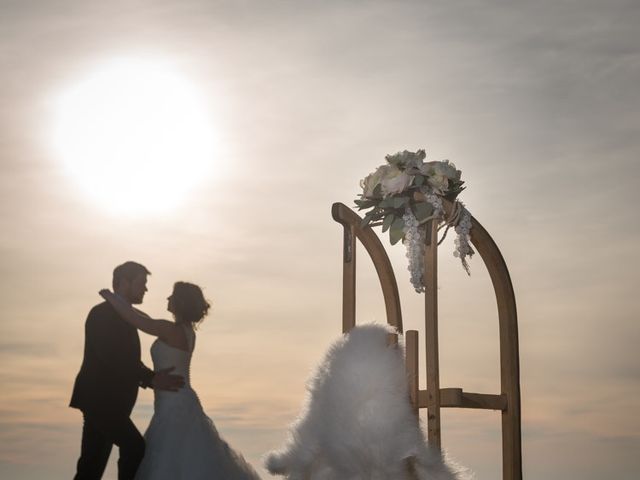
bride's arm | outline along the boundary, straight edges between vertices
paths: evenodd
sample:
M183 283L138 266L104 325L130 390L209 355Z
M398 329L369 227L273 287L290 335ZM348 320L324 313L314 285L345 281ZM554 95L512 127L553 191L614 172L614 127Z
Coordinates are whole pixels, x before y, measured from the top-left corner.
M164 340L174 340L176 336L181 333L175 323L167 320L153 319L143 312L134 308L114 293L107 289L103 289L99 293L103 298L111 304L122 318L130 324L148 334L159 337Z

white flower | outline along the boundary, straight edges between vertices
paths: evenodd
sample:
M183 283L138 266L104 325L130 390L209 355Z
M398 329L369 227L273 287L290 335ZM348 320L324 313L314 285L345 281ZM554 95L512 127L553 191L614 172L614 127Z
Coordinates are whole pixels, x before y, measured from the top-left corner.
M435 194L426 194L425 197L427 202L430 203L433 208L433 213L431 214L441 218L444 214L444 209L441 198Z
M434 190L438 194L442 195L449 189L449 180L459 180L461 175L460 171L456 170L455 165L446 160L442 161L434 161L425 163L420 166L420 171L426 178L427 182Z
M449 162L448 160L444 160L440 162L435 166L436 173L445 176L451 180L459 180L461 176L461 171L457 170L454 164Z
M386 196L402 192L407 189L413 180L413 176L408 175L404 171L392 166L387 166L386 172L380 182L382 189L383 196Z
M380 183L381 180L386 173L389 168L392 168L387 165L382 165L376 169L376 171L370 174L364 179L360 181L360 185L363 190L363 196L367 198L373 198L373 194L375 189Z
M433 161L424 163L420 166L420 170L423 175L441 175L453 180L454 179L459 180L461 175L460 171L456 169L455 165L447 160L441 161Z
M407 208L403 216L404 226L403 230L405 234L403 242L407 250L406 255L408 259L408 269L410 272L410 281L417 293L422 293L425 291L423 267L424 267L425 227L420 225L410 209Z
M463 206L463 211L457 224L454 229L458 235L455 241L455 245L454 256L461 259L461 263L468 274L470 274L468 262L466 258L473 256L475 252L471 246L470 233L472 226L470 213Z
M449 182L448 178L442 175L432 175L427 178L427 182L433 189L437 194L442 195L448 190L449 186Z
M385 157L388 163L395 166L403 169L408 170L415 168L417 169L422 164L424 159L426 155L424 150L417 150L416 152L412 152L405 150L392 155L388 155Z

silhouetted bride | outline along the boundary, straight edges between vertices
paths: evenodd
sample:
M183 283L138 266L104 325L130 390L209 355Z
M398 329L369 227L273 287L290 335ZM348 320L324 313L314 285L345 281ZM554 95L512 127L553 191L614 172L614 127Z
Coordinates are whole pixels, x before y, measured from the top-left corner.
M220 437L212 421L207 417L195 392L191 387L189 371L196 338L195 327L207 315L210 305L205 299L201 289L196 285L184 282L176 282L172 294L168 298L168 311L172 313L175 321L152 319L134 308L109 290L101 290L99 294L109 301L123 318L137 328L158 338L150 348L155 371L175 366L175 374L183 375L186 385L177 392L155 391L154 414L145 435L146 445L145 455L136 475L136 480L213 480L254 480L259 478L253 468Z

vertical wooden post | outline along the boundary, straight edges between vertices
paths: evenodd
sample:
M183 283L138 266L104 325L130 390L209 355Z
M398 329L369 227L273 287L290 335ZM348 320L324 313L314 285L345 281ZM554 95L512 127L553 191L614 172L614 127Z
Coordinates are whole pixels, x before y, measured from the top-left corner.
M432 220L426 224L426 241L424 261L425 299L425 328L426 360L427 388L428 440L431 447L441 449L440 395L439 372L438 329L437 274L437 232L438 224L437 220Z
M343 295L342 318L342 332L347 334L355 325L355 319L356 305L355 301L356 271L356 258L355 254L356 244L356 237L353 226L349 225L344 225L343 258Z
M414 330L408 330L405 335L405 361L406 365L410 400L412 408L417 417L419 413L419 401L418 397L419 393L419 368L418 345L418 331Z

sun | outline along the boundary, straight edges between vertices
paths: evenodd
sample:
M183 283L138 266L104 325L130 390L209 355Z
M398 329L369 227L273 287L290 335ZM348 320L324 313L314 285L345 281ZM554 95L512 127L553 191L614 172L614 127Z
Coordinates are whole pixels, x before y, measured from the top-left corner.
M216 146L213 124L203 98L194 85L169 62L156 59L119 58L104 63L70 85L58 95L54 104L51 141L56 156L62 163L67 174L89 197L105 208L119 214L139 214L165 212L181 204L197 184L203 182L212 171Z

